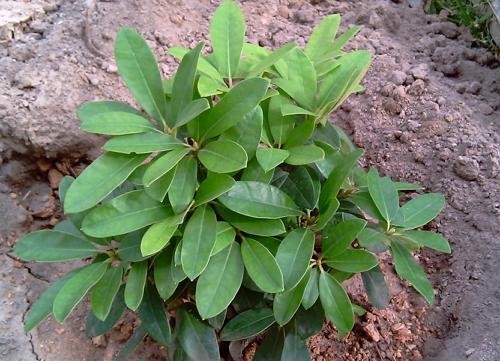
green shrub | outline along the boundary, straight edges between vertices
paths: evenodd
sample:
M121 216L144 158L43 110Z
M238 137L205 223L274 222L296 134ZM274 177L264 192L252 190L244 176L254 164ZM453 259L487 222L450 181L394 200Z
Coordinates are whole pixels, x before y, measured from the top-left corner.
M247 339L262 333L266 334L255 360L309 359L305 340L320 330L325 319L332 321L341 337L352 331L356 314L364 311L350 300L341 283L360 272L370 300L375 307L384 307L390 299L376 253L390 251L397 273L432 303L435 292L411 253L424 246L450 253L448 242L435 232L416 230L436 217L445 204L441 194L422 194L400 207L399 192L421 190L418 185L391 181L373 169L366 173L357 163L363 152L355 148L341 130L327 121L330 114L351 94L363 90L359 84L372 59L366 50L346 52L341 49L359 29L353 27L336 37L340 19L338 15L327 16L315 29L304 50L290 42L273 52L244 41L245 27L242 12L234 2L224 2L214 14L210 29L213 53L202 56L203 43L192 50L172 48L169 53L182 60L174 77L163 81L151 51L137 32L126 28L117 33L115 53L119 73L144 111L111 100L87 103L77 110L83 131L113 136L103 146L106 151L76 178L64 177L59 192L67 218L51 230L41 230L22 237L14 251L25 261L59 262L83 259L91 260L88 264L65 275L45 291L27 314L25 328L29 332L50 314L63 323L88 292L91 306L86 332L92 337L109 331L127 308L137 312L142 322L125 353L147 334L167 348L172 360L219 360L219 342Z

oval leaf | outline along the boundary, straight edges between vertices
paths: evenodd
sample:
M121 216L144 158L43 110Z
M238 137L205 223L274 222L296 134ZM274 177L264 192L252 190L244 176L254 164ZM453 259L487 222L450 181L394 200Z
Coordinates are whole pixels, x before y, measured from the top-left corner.
M260 334L276 322L275 321L272 310L268 308L261 308L259 309L254 309L243 312L239 314L229 321L222 330L220 337L224 341L233 341L247 339L253 336Z
M186 210L193 199L196 190L197 182L197 163L194 159L188 158L184 158L179 163L175 169L175 173L168 192L168 198L173 209L176 214L180 214Z
M370 270L378 265L378 260L376 256L368 251L355 249L348 249L341 254L332 259L328 259L326 262L329 266L335 269L339 270L343 272L353 273L364 272Z
M376 307L380 309L385 308L389 304L390 298L389 290L385 281L384 274L378 266L366 272L361 273L362 278L364 286L367 292L368 298L371 304Z
M201 163L210 171L216 173L231 173L246 167L248 158L244 149L238 144L229 140L220 140L209 143L198 152L198 157Z
M393 182L387 177L380 177L375 169L373 167L368 173L367 177L369 193L373 201L383 217L387 222L391 222L395 217L399 209L399 196Z
M275 168L280 164L286 159L287 159L290 153L286 150L274 148L265 148L259 147L256 152L256 158L263 170L267 172Z
M233 178L229 176L224 174L210 173L204 181L200 185L196 193L194 206L198 206L209 202L215 199L225 193L232 188L236 184Z
M403 228L410 229L417 228L426 224L435 218L441 211L444 207L445 203L445 198L443 194L437 193L427 193L429 194L420 195L406 203L401 209L404 220Z
M285 159L285 163L292 165L303 165L312 163L324 159L325 153L322 148L311 144L309 145L305 145L288 148L289 156Z
M333 259L343 253L362 231L367 223L365 220L354 218L340 222L332 227L325 228L322 234L321 247L322 245L322 254L329 259Z
M149 256L158 252L162 250L166 246L177 229L177 225L172 225L170 219L154 224L148 229L142 238L141 243L141 252L143 256Z
M144 133L124 135L115 137L106 142L103 147L105 150L120 153L129 154L133 153L140 154L146 154L171 150L179 147L183 147L183 144L176 138L166 134L158 132L148 132Z
M191 150L190 148L177 148L165 154L158 157L149 165L144 174L143 181L145 186L147 187L164 175L177 165Z
M144 293L144 298L140 305L139 312L141 323L151 337L165 347L169 346L170 336L171 332L169 323L165 311L164 304L157 291L152 284L148 284Z
M100 113L88 118L81 122L80 127L83 130L90 133L94 133L106 135L123 135L141 133L154 131L155 127L146 119L136 114L127 112L107 112L103 113Z
M91 302L92 311L96 318L103 321L107 318L110 312L114 299L118 292L122 282L123 268L120 266L108 269L104 275L95 286L92 293Z
M286 325L293 317L299 308L304 294L305 288L309 279L309 274L306 274L295 287L289 290L282 293L276 294L273 305L273 313L277 322L281 326Z
M127 307L134 311L138 308L141 303L143 298L147 275L148 267L147 261L140 262L136 262L131 264L131 268L128 274L127 283L126 283L124 296Z

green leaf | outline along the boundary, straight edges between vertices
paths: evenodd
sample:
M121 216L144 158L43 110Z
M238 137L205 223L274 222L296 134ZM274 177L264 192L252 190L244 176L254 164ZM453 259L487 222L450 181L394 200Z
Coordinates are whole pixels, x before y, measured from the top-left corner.
M387 177L380 177L376 169L372 168L368 173L367 179L369 192L371 197L377 208L386 221L390 223L395 217L399 209L399 197L396 189L392 181Z
M123 135L141 133L155 131L155 127L146 119L136 114L127 112L108 112L104 113L100 113L86 119L80 123L80 128L86 132L107 135Z
M281 112L283 116L296 115L306 115L315 116L317 115L301 107L297 106L292 103L284 103L281 108Z
M262 167L258 162L256 158L254 158L248 163L247 168L244 169L240 179L242 181L256 181L269 184L272 181L274 173L274 169L268 172L265 172Z
M171 214L168 207L152 199L142 190L136 190L120 195L109 202L96 208L88 213L85 217L82 224L82 230L84 233L94 237L108 237L128 233L158 222Z
M406 280L425 298L428 303L433 303L435 295L431 284L427 278L423 269L414 259L412 254L403 246L395 242L391 242L390 248L392 257L394 262L397 274L402 278Z
M140 248L141 240L145 230L141 229L124 235L116 238L119 244L117 253L121 260L128 262L138 262L143 260L147 257L143 257Z
M252 78L240 82L225 95L210 111L205 113L199 123L200 132L199 135L201 140L203 140L214 137L237 125L243 118L257 106L265 94L269 84L268 80L260 78Z
M236 295L242 283L244 271L244 267L240 252L240 248L239 243L233 243L211 258L208 265L198 279L196 286L196 303L198 311L202 319L210 318L217 315L228 307Z
M128 361L131 355L138 346L146 336L147 332L144 326L140 324L140 326L136 328L133 332L131 337L127 341L123 347L122 347L113 361Z
M238 181L234 187L225 194L218 198L221 203L228 208L233 211L250 217L274 219L290 216L297 216L301 214L299 209L290 197L278 188L271 185L252 181Z
M386 241L387 243L388 237L386 234L375 229L366 227L361 232L357 237L357 242L358 240L359 245L371 251L376 252L383 252L387 250Z
M175 76L172 89L171 108L173 119L170 123L173 128L178 127L186 123L186 116L182 120L180 116L187 106L192 102L195 82L196 72L201 50L204 46L204 42L197 44L196 48L190 51L184 55L176 73Z
M124 294L125 302L128 308L134 311L137 310L142 301L146 282L148 269L148 264L146 260L141 262L136 262L132 263L129 271Z
M164 95L160 72L153 54L145 41L135 30L128 28L122 28L117 34L115 44L115 59L120 75L127 86L138 102L149 115L156 119L165 121L166 100Z
M331 259L327 259L326 262L329 266L340 271L352 273L365 272L377 266L378 264L378 260L376 256L368 251L356 249L348 249L341 254Z
M437 233L430 231L406 231L400 236L408 238L417 243L421 246L423 246L445 253L451 253L451 249L449 244L447 240L441 235Z
M276 320L279 325L282 326L286 325L293 317L299 308L304 294L305 288L308 282L310 274L306 273L295 287L282 293L276 294L274 299L273 308L273 312Z
M38 298L35 303L32 304L25 317L24 324L24 332L29 332L36 327L53 312L53 304L57 295L64 285L79 271L75 270L66 274L48 287Z
M122 282L123 270L122 266L109 268L100 280L95 286L92 292L91 301L92 312L99 320L103 321L108 317L115 298L120 288Z
M144 293L144 298L140 305L139 312L141 323L151 337L162 345L166 347L170 346L169 342L171 334L169 322L165 312L164 304L153 284L148 284Z
M228 246L234 241L236 234L235 230L229 223L225 222L217 222L217 230L216 239L214 247L212 251L212 256L213 256L220 252Z
M309 145L305 145L288 148L289 156L285 159L285 163L292 165L300 165L309 164L324 159L325 155L323 149L317 146L311 144Z
M253 158L254 156L261 137L263 124L263 112L261 107L257 106L243 117L239 123L222 134L220 138L221 139L231 140L240 145L244 148L249 160Z
M80 269L74 276L67 280L58 293L53 302L53 311L55 319L60 323L63 323L69 315L72 312L87 293L103 276L108 268L109 264L108 262L100 262L88 265Z
M144 133L123 135L112 138L104 144L103 148L108 151L119 153L129 154L133 153L140 154L149 154L149 153L166 151L175 149L183 146L183 143L176 138L166 134L157 132L146 132Z
M326 208L321 208L316 223L310 228L315 231L320 231L327 226L336 213L340 205L340 204L337 198L333 198L326 204Z
M284 332L282 328L275 326L277 327L272 327L265 337L262 343L256 352L254 357L254 361L280 361L284 343Z
M232 188L235 184L234 178L224 174L210 173L207 177L200 185L196 193L194 207L198 206L209 202L217 198Z
M337 280L329 274L325 272L321 272L319 282L320 300L327 317L336 327L341 337L350 331L354 325L354 315L350 300L344 288L339 284Z
M281 361L308 361L311 359L308 348L304 340L298 335L294 333L288 333L285 338L281 359Z
M322 255L329 259L334 259L343 253L356 238L364 228L367 223L364 219L352 218L341 222L324 230L322 236Z
M204 56L199 57L197 66L199 72L216 81L222 86L226 87L225 86L223 78L217 70ZM174 47L167 49L170 54L178 59L182 60L185 55L189 52L189 49Z
M246 76L248 78L259 76L275 63L284 57L289 52L296 48L297 46L294 42L288 43L282 46L266 56L252 67L249 72Z
M371 217L381 222L384 222L384 218L380 213L372 198L368 192L360 191L362 192L357 192L351 195L348 199L358 207L362 211L367 214Z
M421 190L424 188L420 185L415 183L401 182L394 182L393 181L394 185L398 191L416 191Z
M182 243L182 251L181 253L182 267L186 275L192 280L201 274L208 265L212 250L215 244L216 238L217 219L213 210L208 205L204 205L197 208L187 223L184 232Z
M318 299L319 295L319 285L318 287L319 279L319 272L317 268L310 269L311 270L309 279L305 289L304 295L302 301L302 306L307 310L311 308L315 304Z
M198 361L212 361L220 359L219 350L215 332L213 328L202 322L192 314L184 307L181 307L178 312L178 321L177 338L184 352L188 355L190 359Z
M176 214L181 213L186 210L193 199L196 190L197 182L197 162L191 158L185 158L179 162L179 163L175 169L175 174L168 192L168 197L173 210Z
M79 119L82 122L96 115L104 113L113 112L126 112L138 115L140 115L140 112L126 103L119 102L115 101L95 101L91 102L88 102L78 107L76 112Z
M73 182L70 186L65 197L64 208L64 213L78 213L93 207L101 201L124 181L125 181L134 170L140 166L147 157L147 155L138 155L132 156L113 153L105 153L85 169Z
M269 126L269 130L274 140L274 144L280 146L285 143L290 133L293 129L294 125L294 116L283 116L281 110L282 104L287 102L287 99L282 95L278 95L271 98L269 102L267 121Z
M276 322L271 308L258 308L256 309L252 309L241 313L237 315L226 324L220 335L221 340L226 341L234 341L248 339L263 332Z
M234 1L224 1L217 9L213 15L210 25L210 36L212 43L213 53L219 72L225 77L232 78L236 74L244 41L245 33L245 22L243 14L239 6Z
M280 60L280 72L282 77L274 79L273 82L297 102L299 106L303 107L309 110L313 110L314 101L317 88L317 76L313 64L304 52L300 48L296 48L287 53L284 59Z
M43 230L36 231L26 235L15 244L14 251L18 257L26 261L49 262L56 262L73 260L95 256L98 251L93 244L86 240L69 233L56 230Z
M267 248L260 243L250 238L246 238L242 240L241 251L245 268L249 276L262 291L270 293L282 292L284 288L283 276L276 260Z
M243 147L233 141L227 140L219 140L206 144L198 153L198 160L210 171L216 173L231 173L246 167L248 159L247 155Z
M95 337L104 334L112 329L121 317L126 308L124 301L124 286L121 286L116 296L113 301L108 315L105 320L101 321L95 316L93 312L89 312L86 322L85 330L87 336L91 337Z
M290 153L285 150L274 148L266 148L258 147L256 153L256 158L259 163L263 169L266 173L275 168L284 161L288 157Z
M154 282L161 298L165 300L171 297L174 293L178 285L178 281L173 278L173 273L171 269L175 267L174 262L174 255L173 253L174 249L170 244L166 249L162 251L159 255L155 257L154 264Z
M170 219L168 219L152 225L148 229L142 238L141 243L141 252L143 256L149 256L154 254L160 251L167 245L177 229L177 225L172 225Z
M319 202L319 206L320 210L328 205L330 199L336 198L342 185L356 163L363 153L363 150L357 149L344 157L333 169L329 175L326 182L323 184Z
M426 194L420 195L406 203L400 208L405 222L401 225L406 229L412 229L417 228L426 224L435 218L441 211L444 207L445 203L445 198L443 194L437 193L430 193Z
M143 182L146 187L150 186L154 182L164 175L177 165L192 149L185 147L174 149L158 157L149 165L144 174Z
M324 54L330 50L333 45L334 40L340 24L340 15L335 14L324 17L321 21L314 29L310 37L304 50L305 54L314 62L317 62Z
M384 275L379 266L378 266L368 270L370 271L362 272L361 274L364 286L367 292L368 298L371 304L377 308L382 309L386 307L389 303L390 299L390 295L385 280Z
M313 253L314 245L314 233L306 229L295 229L288 233L288 234L281 242L276 254L276 260L283 274L285 291L295 287L303 277L307 270Z
M170 188L176 173L176 167L175 167L169 171L148 186L144 186L144 191L152 198L160 202L163 202ZM144 177L142 177L140 182L144 183L143 182Z
M279 235L285 233L285 227L283 223L280 219L260 219L248 217L230 211L224 208L220 208L218 211L226 221L236 228L246 233L254 235L265 236L272 236Z
M218 81L208 76L202 74L199 78L197 84L197 89L200 96L205 97L210 97L224 93L228 92L230 90L222 80ZM220 78L220 73L219 76Z
M215 330L220 331L222 328L226 320L227 313L227 309L225 309L217 315L207 320L208 322Z
M301 209L306 209L311 210L316 207L319 199L320 191L320 182L318 177L315 172L308 168L304 167L295 167L289 174L283 185L279 188L290 196Z
M287 139L284 145L284 149L290 148L303 145L312 135L315 128L315 121L314 117L309 119L305 119L303 120L289 132ZM320 160L315 163L321 162Z
M320 303L321 302L316 302L310 309L306 310L302 307L300 307L292 321L293 331L297 333L302 339L306 339L320 332L323 326L325 319L325 314Z
M187 104L183 110L180 113L177 119L176 127L179 127L188 123L199 116L204 112L209 109L210 109L210 105L207 99L202 98L200 99L196 99Z

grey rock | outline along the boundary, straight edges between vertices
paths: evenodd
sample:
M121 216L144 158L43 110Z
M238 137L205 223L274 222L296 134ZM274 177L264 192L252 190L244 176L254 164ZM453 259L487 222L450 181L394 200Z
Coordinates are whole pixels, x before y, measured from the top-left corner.
M480 174L480 168L479 164L475 159L467 157L461 156L455 161L454 170L457 175L464 180L473 181L478 179Z
M392 72L389 77L390 81L396 85L403 85L406 80L407 75L405 72L398 70L396 70Z
M24 44L16 44L9 49L9 56L14 59L18 61L26 61L34 57L35 53L33 49L33 48L28 45Z
M428 64L424 63L420 64L419 64L411 69L410 72L412 76L416 79L428 80L429 76L429 68Z
M299 23L304 24L308 24L313 23L315 19L315 15L313 10L297 10L293 15L294 20Z
M485 115L489 115L493 114L494 110L489 104L482 102L479 106L480 111Z
M421 79L417 79L413 84L409 86L407 90L407 94L418 96L423 94L425 91L426 85L425 87L425 82Z
M482 84L477 81L471 81L466 87L465 91L468 93L478 95L481 90L482 86L480 85Z

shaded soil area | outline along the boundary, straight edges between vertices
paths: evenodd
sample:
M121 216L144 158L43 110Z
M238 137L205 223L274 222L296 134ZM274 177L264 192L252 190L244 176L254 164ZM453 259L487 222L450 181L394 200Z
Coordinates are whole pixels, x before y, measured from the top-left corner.
M314 360L458 360L491 361L500 359L500 274L497 270L500 258L499 219L500 129L500 74L498 60L484 49L471 48L470 37L466 30L445 21L445 17L426 15L418 1L337 1L270 0L241 2L248 22L247 40L272 48L292 40L302 45L321 17L333 13L342 14L343 29L350 24L360 24L364 28L350 46L370 49L374 55L374 62L364 82L365 92L351 97L332 117L366 152L362 161L366 166L375 165L394 179L422 183L428 191L443 192L447 199L446 211L430 226L450 239L453 249L451 257L425 252L417 256L425 266L437 291L437 302L429 308L407 285L395 278L391 262L384 262L384 268L393 298L387 310L376 310L369 307L359 281L355 279L347 285L351 297L370 312L358 319L354 330L345 340L337 341L335 330L328 324L309 343ZM136 320L129 314L108 336L91 339L85 336L86 307L82 305L64 326L50 320L28 336L22 331L22 319L27 309L49 282L76 265L25 264L15 259L10 249L20 235L29 230L53 226L61 217L56 190L59 179L65 174L75 175L99 153L100 138L83 134L78 128L74 108L86 101L96 99L132 100L118 77L112 54L113 34L122 26L136 27L155 51L165 77L175 69L177 63L164 52L172 45L192 46L207 37L208 21L218 2L186 0L72 1L68 0L0 1L0 180L0 360L31 360L63 361L72 360L110 360L130 335ZM133 355L135 360L163 360L166 352L149 340Z

